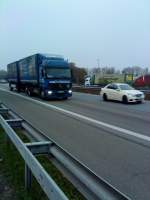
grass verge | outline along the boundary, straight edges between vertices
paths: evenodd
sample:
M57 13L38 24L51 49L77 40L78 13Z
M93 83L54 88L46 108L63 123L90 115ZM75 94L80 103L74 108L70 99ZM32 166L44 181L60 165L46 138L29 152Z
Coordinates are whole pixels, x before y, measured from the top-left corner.
M0 173L5 177L12 187L15 192L17 199L18 200L46 200L48 199L44 193L40 186L35 179L36 178L33 178L31 190L27 192L24 188L24 162L20 155L16 149L13 144L9 143L10 144L6 143L6 135L3 130L0 126L0 155L3 159L4 160L0 162ZM68 197L69 199L74 200L85 200L85 199L75 188L63 175L62 173L58 171L56 167L50 162L46 156L38 156L38 160L55 181L65 193ZM22 135L20 131L19 130L19 135L23 140L24 142L26 140L25 136Z

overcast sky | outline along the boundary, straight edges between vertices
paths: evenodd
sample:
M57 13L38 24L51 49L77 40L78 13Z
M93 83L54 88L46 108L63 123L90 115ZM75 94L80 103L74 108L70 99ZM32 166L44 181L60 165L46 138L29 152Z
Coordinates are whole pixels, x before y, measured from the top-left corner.
M100 66L114 66L118 68L121 68L134 65L150 68L150 0L68 0L0 0L0 69L5 68L8 63L38 52L43 53L50 53L64 55L64 57L69 59L69 61L74 62L80 67L94 67L98 66L98 59Z

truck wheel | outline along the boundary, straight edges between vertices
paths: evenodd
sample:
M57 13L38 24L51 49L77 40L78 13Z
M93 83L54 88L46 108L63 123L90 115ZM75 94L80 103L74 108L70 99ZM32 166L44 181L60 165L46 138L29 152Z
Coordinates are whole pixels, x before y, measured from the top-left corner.
M41 89L40 95L41 99L46 99L45 92L42 90Z
M21 90L19 86L17 84L16 88L18 93L20 93Z

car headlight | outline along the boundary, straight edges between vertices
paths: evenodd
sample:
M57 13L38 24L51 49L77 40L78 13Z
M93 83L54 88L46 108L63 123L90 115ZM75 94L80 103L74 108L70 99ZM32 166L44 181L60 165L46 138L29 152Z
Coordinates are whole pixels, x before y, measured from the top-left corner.
M128 93L127 95L131 97L135 97L137 95Z

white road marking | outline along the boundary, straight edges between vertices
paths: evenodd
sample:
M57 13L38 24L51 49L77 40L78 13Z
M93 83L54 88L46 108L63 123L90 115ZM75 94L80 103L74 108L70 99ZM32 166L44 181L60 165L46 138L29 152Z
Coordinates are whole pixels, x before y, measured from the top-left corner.
M2 88L0 88L0 90L4 91L11 94L18 96L25 99L46 107L53 109L66 114L77 118L80 119L90 122L94 124L100 125L100 126L108 128L113 130L118 131L127 135L135 137L139 139L140 139L150 142L150 137L139 133L122 128L117 126L113 125L100 121L96 120L91 118L74 112L67 110L61 108L53 105L47 104L49 103L42 102L38 100L32 99L34 98L24 96L20 94L12 92Z

